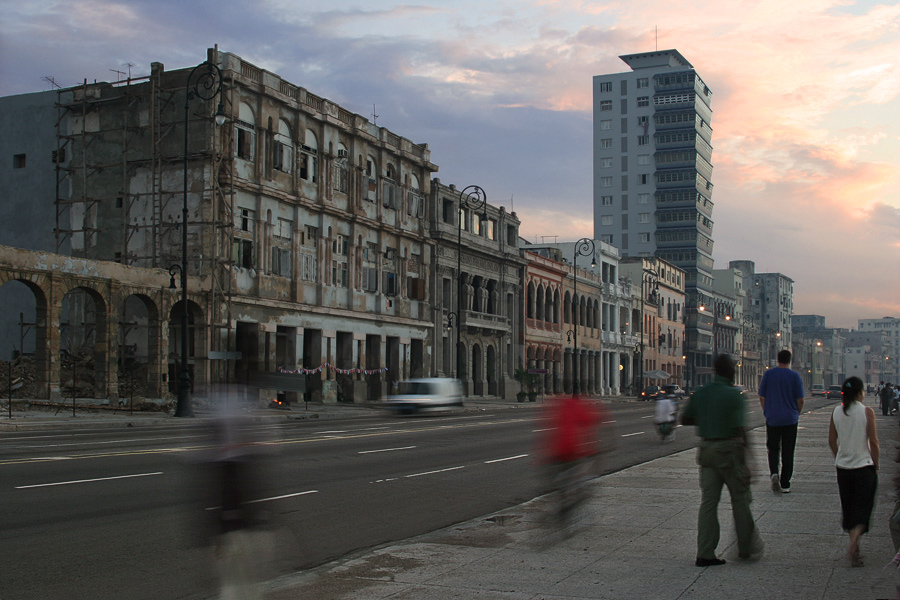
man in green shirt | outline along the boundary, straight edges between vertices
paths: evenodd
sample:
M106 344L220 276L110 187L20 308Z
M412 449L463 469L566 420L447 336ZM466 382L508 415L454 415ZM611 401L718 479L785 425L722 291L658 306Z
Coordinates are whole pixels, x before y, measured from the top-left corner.
M725 560L716 557L715 551L719 541L720 531L717 512L723 484L729 488L738 542L739 558L750 559L761 554L763 545L750 510L751 496L745 425L746 406L742 393L733 386L735 363L729 356L724 354L716 357L714 364L716 377L714 381L698 390L690 399L682 415L682 425L696 425L698 435L702 438L697 457L700 470L701 503L698 518L698 548L695 565L703 567L725 564Z

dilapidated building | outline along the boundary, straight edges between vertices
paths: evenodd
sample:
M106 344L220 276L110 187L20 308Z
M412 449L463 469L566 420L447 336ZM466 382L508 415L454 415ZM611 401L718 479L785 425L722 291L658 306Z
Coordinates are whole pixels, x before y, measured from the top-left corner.
M383 395L390 380L433 374L436 363L431 354L434 247L429 223L431 175L437 171L426 144L416 144L234 55L210 48L206 62L195 69L168 70L154 62L149 76L112 83L90 83L30 96L36 103L49 94L55 95L55 146L52 150L55 196L35 218L55 233L56 251L85 259L113 261L132 266L170 270L175 284L185 255L188 304L188 365L196 395L209 383L246 380L253 373L281 370L307 373L309 399L361 401ZM88 345L96 312L88 294L72 304L67 325ZM181 353L181 301L163 319L170 324L168 381L177 380ZM139 358L150 343L140 327L124 328L118 343ZM147 315L129 315L126 307L123 321L146 322Z

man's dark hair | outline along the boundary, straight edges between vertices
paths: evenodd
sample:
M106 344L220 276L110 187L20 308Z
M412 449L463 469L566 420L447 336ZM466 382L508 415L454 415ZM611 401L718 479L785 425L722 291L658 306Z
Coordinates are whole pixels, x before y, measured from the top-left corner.
M716 374L727 379L730 382L734 380L735 372L735 363L729 354L720 354L715 358L714 365L714 369Z
M780 351L779 351L777 355L777 359L778 363L783 364L790 364L792 357L790 350L785 349Z

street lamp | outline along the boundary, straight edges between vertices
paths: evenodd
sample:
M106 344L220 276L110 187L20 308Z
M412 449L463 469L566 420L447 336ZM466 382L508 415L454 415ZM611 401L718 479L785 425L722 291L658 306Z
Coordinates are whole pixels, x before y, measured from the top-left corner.
M195 98L207 101L220 97L215 119L216 126L224 125L226 119L222 98L222 74L218 66L206 60L193 69L188 76L185 84L183 182L182 235L182 260L180 265L170 266L170 288L174 288L176 272L180 274L182 296L181 329L181 370L179 378L177 403L174 416L179 417L193 416L191 404L191 380L188 370L188 324L187 275L188 245L187 223L188 215L188 139L190 108L190 101Z
M595 247L593 240L586 238L582 238L576 242L574 247L573 270L573 341L573 395L578 395L579 391L578 368L578 351L577 340L578 318L579 307L577 296L577 258L580 256L592 256L591 267L596 267L596 261L594 257Z
M648 284L654 286L649 295L648 299L656 305L658 311L658 304L659 276L654 272L646 269L642 269L641 286L641 314L640 341L639 384L639 388L643 390L645 386L644 377L644 343L646 319L644 313L645 308L644 297L644 292L645 288Z
M479 218L482 224L488 220L486 209L486 193L480 186L472 185L463 189L460 193L459 209L457 218L458 222L457 271L457 281L456 342L456 355L457 361L456 378L462 377L463 354L460 347L461 322L463 313L462 302L461 243L461 237L463 214L463 208L475 211L482 208L482 212ZM452 321L448 321L452 326Z

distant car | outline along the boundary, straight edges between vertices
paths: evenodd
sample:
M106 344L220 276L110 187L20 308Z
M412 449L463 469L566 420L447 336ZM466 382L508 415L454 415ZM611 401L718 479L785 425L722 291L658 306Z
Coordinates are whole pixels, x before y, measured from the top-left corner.
M664 385L662 389L662 394L675 398L680 398L684 396L685 392L679 385L675 384L671 384L667 385Z
M813 384L811 387L811 396L826 396L826 392L823 384Z
M405 381L399 383L398 393L387 397L383 402L383 406L397 414L413 414L423 412L436 412L447 411L463 406L462 395L462 387L458 379L448 378L424 378Z
M841 398L842 395L841 386L837 385L832 385L827 388L826 394L826 398L830 399L835 398Z
M656 400L659 395L661 391L660 386L656 385L652 385L646 387L641 393L639 400Z

